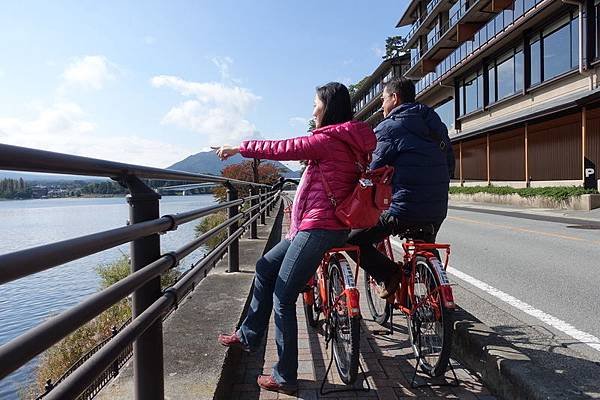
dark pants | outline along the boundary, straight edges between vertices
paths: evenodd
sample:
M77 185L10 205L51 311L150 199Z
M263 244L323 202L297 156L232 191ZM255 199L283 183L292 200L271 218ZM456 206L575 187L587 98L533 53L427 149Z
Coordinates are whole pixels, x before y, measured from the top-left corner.
M400 218L386 212L382 214L377 225L370 228L359 230L353 230L350 234L347 242L360 247L360 266L375 279L380 282L384 282L388 281L397 269L395 263L384 254L377 250L374 245L390 235L399 235L409 230L413 230L426 226L433 227L433 234L430 229L426 232L411 238L417 240L422 240L429 243L434 243L442 221L438 221L429 223L408 223ZM351 256L355 259L355 254Z

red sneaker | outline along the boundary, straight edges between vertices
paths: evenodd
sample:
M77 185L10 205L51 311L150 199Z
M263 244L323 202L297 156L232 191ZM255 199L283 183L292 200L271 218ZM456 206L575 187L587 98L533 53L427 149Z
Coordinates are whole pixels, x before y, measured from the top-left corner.
M250 352L250 348L242 342L235 331L231 335L225 334L220 334L218 337L218 342L222 345L226 347L238 347L244 351Z
M279 384L272 375L259 375L257 379L257 385L263 389L275 392L291 395L297 392L297 386L285 385Z

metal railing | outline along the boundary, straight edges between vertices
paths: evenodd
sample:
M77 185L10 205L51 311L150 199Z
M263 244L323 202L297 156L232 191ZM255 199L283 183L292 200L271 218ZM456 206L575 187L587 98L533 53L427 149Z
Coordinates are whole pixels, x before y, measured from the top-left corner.
M133 345L134 359L133 363L135 399L164 399L162 319L208 272L224 254L228 252L229 272L239 271L239 239L248 228L252 238L257 238L257 222L265 223L265 217L280 199L280 192L265 185L202 174L198 174L120 163L0 144L0 170L10 170L109 177L128 188L129 225L76 238L0 255L0 285L25 277L86 256L130 242L131 275L87 298L77 305L47 320L0 347L0 379L4 378L119 301L132 294L132 321L99 348L57 384L50 384L44 399L74 399L84 395L91 398L112 375L108 371L117 363L121 363L126 348ZM143 182L141 178L195 182L209 182L223 184L227 190L227 202L173 215L159 216L159 200L161 196ZM228 219L176 250L161 255L159 234L174 230L180 225L223 210L228 210ZM184 274L174 285L164 290L160 287L160 275L178 265L179 261L199 248L210 238L226 228L229 236ZM238 184L251 187L250 197L238 198ZM251 207L240 212L240 206L248 201Z
M445 23L440 26L422 47L418 50L416 55L412 57L410 62L411 68L417 64L420 59L424 57L429 50L434 47L437 42L452 28L457 24L460 20L475 3L473 3L468 8L465 4L461 4L459 8L453 13Z

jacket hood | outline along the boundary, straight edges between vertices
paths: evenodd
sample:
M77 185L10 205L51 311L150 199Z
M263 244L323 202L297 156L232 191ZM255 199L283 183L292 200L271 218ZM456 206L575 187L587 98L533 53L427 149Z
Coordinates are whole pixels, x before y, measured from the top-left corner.
M397 107L391 111L387 118L395 120L396 119L407 119L407 123L402 126L416 134L425 134L430 131L440 131L441 127L443 123L433 109L423 104L417 103L406 103Z
M372 153L376 146L377 140L373 131L369 125L361 121L351 121L340 124L331 125L321 128L315 129L312 134L325 134L331 137L333 137L345 143L355 150L356 152L368 155Z

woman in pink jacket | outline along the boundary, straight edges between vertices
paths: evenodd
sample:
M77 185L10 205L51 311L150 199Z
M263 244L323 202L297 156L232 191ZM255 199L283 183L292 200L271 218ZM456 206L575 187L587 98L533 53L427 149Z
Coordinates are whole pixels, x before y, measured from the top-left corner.
M278 160L308 160L308 165L298 186L292 209L290 230L286 238L259 259L256 265L256 273L252 300L247 316L239 329L230 335L220 335L218 341L225 346L238 346L247 351L254 350L259 346L266 332L272 309L275 315L275 335L279 359L274 365L271 375L259 375L257 382L261 388L290 394L297 390L298 349L297 334L296 303L299 294L315 271L325 252L331 248L344 246L350 229L335 217L333 204L327 196L323 183L323 177L330 187L335 199L342 201L351 193L357 183L359 175L354 154L361 154L363 165L367 162L368 155L376 148L376 138L371 128L365 123L353 121L350 98L347 88L339 83L330 83L317 88L313 114L317 128L310 135L284 140L245 140L239 147L223 146L217 150L219 157L225 159L238 153L247 158Z

